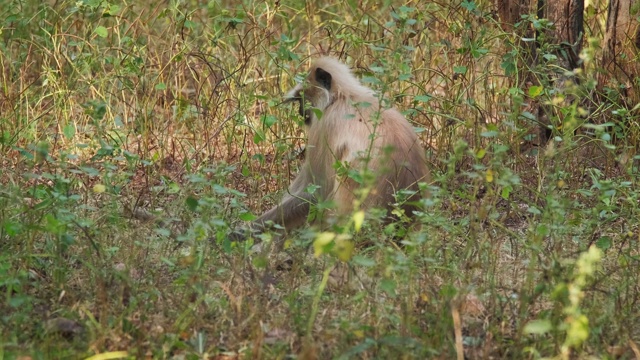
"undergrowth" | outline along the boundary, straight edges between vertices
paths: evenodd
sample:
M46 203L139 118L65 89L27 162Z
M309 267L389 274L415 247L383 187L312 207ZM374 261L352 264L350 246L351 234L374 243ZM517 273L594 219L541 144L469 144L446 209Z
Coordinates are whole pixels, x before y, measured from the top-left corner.
M210 1L152 2L60 1L42 3L0 0L0 184L0 358L79 358L91 356L147 358L454 358L462 346L466 358L509 358L574 357L631 358L640 356L640 246L637 143L640 135L636 109L624 103L619 88L594 83L601 49L604 3L596 2L589 7L581 69L567 72L558 66L558 44L540 44L534 50L498 25L489 2L308 2ZM330 54L347 62L363 82L394 103L415 127L427 153L432 176L415 229L381 225L374 214L355 231L352 226L318 246L321 235L311 227L288 235L281 252L270 233L263 236L261 246L230 241L229 231L276 203L301 164L305 140L303 121L281 100L317 54ZM553 25L526 16L517 26L542 28ZM334 247L336 236L356 246L345 253ZM540 136L540 127L551 135L548 141ZM531 63L531 50L542 60Z

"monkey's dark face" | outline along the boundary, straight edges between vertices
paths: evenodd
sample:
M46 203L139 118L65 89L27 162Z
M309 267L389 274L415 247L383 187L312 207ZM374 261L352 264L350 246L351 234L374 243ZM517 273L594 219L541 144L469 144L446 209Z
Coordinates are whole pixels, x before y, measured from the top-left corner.
M305 125L309 126L310 124L311 126L312 117L311 119L312 111L311 106L309 102L306 102L303 94L302 94L297 98L299 109L299 113L301 117L303 117Z
M312 110L313 106L310 101L307 100L304 94L304 90L300 84L287 94L284 103L296 102L298 106L298 112L300 116L304 119L305 125L310 126L312 119Z
M330 73L320 68L312 69L312 71L304 82L299 84L286 95L285 102L298 102L300 116L304 118L305 124L310 126L315 116L314 108L323 112L330 103L331 99L332 77Z

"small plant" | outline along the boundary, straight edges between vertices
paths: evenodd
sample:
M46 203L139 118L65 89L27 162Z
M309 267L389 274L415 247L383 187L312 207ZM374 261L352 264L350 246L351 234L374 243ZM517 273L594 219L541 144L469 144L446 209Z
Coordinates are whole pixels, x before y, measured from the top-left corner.
M181 1L149 7L140 2L79 1L48 3L0 0L0 357L17 358L355 358L632 358L640 343L639 198L638 111L633 70L624 79L608 66L604 53L615 41L604 43L607 3L591 1L585 9L583 35L572 44L555 41L559 23L531 13L505 23L494 3L479 1L441 2L337 2ZM412 223L402 205L416 191L396 190L395 205L387 210L365 209L362 205L378 174L370 166L356 167L347 160L328 163L343 180L356 184L354 210L340 222L304 227L278 239L279 232L266 232L247 242L234 241L231 232L278 202L300 168L308 151L304 120L295 107L282 104L284 92L305 78L309 63L324 53L342 59L380 98L359 107L395 107L409 120L426 152L431 178L418 186L427 193ZM324 200L313 208L308 220L317 220L336 205ZM632 63L632 52L614 58L616 67ZM306 194L320 193L323 183L304 188ZM567 59L578 63L567 71Z

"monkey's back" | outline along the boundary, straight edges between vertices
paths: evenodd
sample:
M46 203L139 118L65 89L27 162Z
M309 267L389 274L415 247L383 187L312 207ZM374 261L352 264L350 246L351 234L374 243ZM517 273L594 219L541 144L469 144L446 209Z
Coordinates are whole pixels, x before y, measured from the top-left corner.
M421 181L427 181L429 174L423 150L413 129L406 119L395 109L379 110L378 99L372 96L359 99L340 99L327 108L321 119L313 123L309 130L309 160L316 183L320 186L320 195L325 199L333 199L338 206L338 212L344 213L350 211L357 192L364 185L343 173L338 174L335 165L337 161L360 174L365 170L375 177L373 181L364 184L371 186L371 191L362 203L365 208L376 207L387 207L395 202L394 194L399 190L408 189L417 192L409 201L415 201L421 197L417 183Z

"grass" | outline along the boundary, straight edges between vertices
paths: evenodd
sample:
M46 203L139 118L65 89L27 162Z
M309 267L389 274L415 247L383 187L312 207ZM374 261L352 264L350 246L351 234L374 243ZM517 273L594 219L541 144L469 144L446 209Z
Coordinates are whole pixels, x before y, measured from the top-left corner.
M106 358L434 358L449 359L463 354L468 358L631 358L640 356L640 246L637 143L639 136L637 110L625 103L615 82L597 84L606 3L594 2L587 10L583 70L567 74L557 66L557 44L541 44L538 55L546 60L530 63L520 40L497 25L489 2L323 2L138 2L61 1L44 3L0 0L0 163L0 358L81 358L100 354ZM308 228L290 236L283 252L272 251L268 237L262 249L228 240L229 230L276 203L301 163L305 132L294 108L278 105L316 53L328 53L344 59L367 84L392 101L416 127L427 150L432 176L418 227L401 236L404 246L397 246L398 229L367 221L358 233L345 228L356 248L347 267L329 253L313 256L317 231ZM542 105L553 132L548 145L540 142L537 107Z

